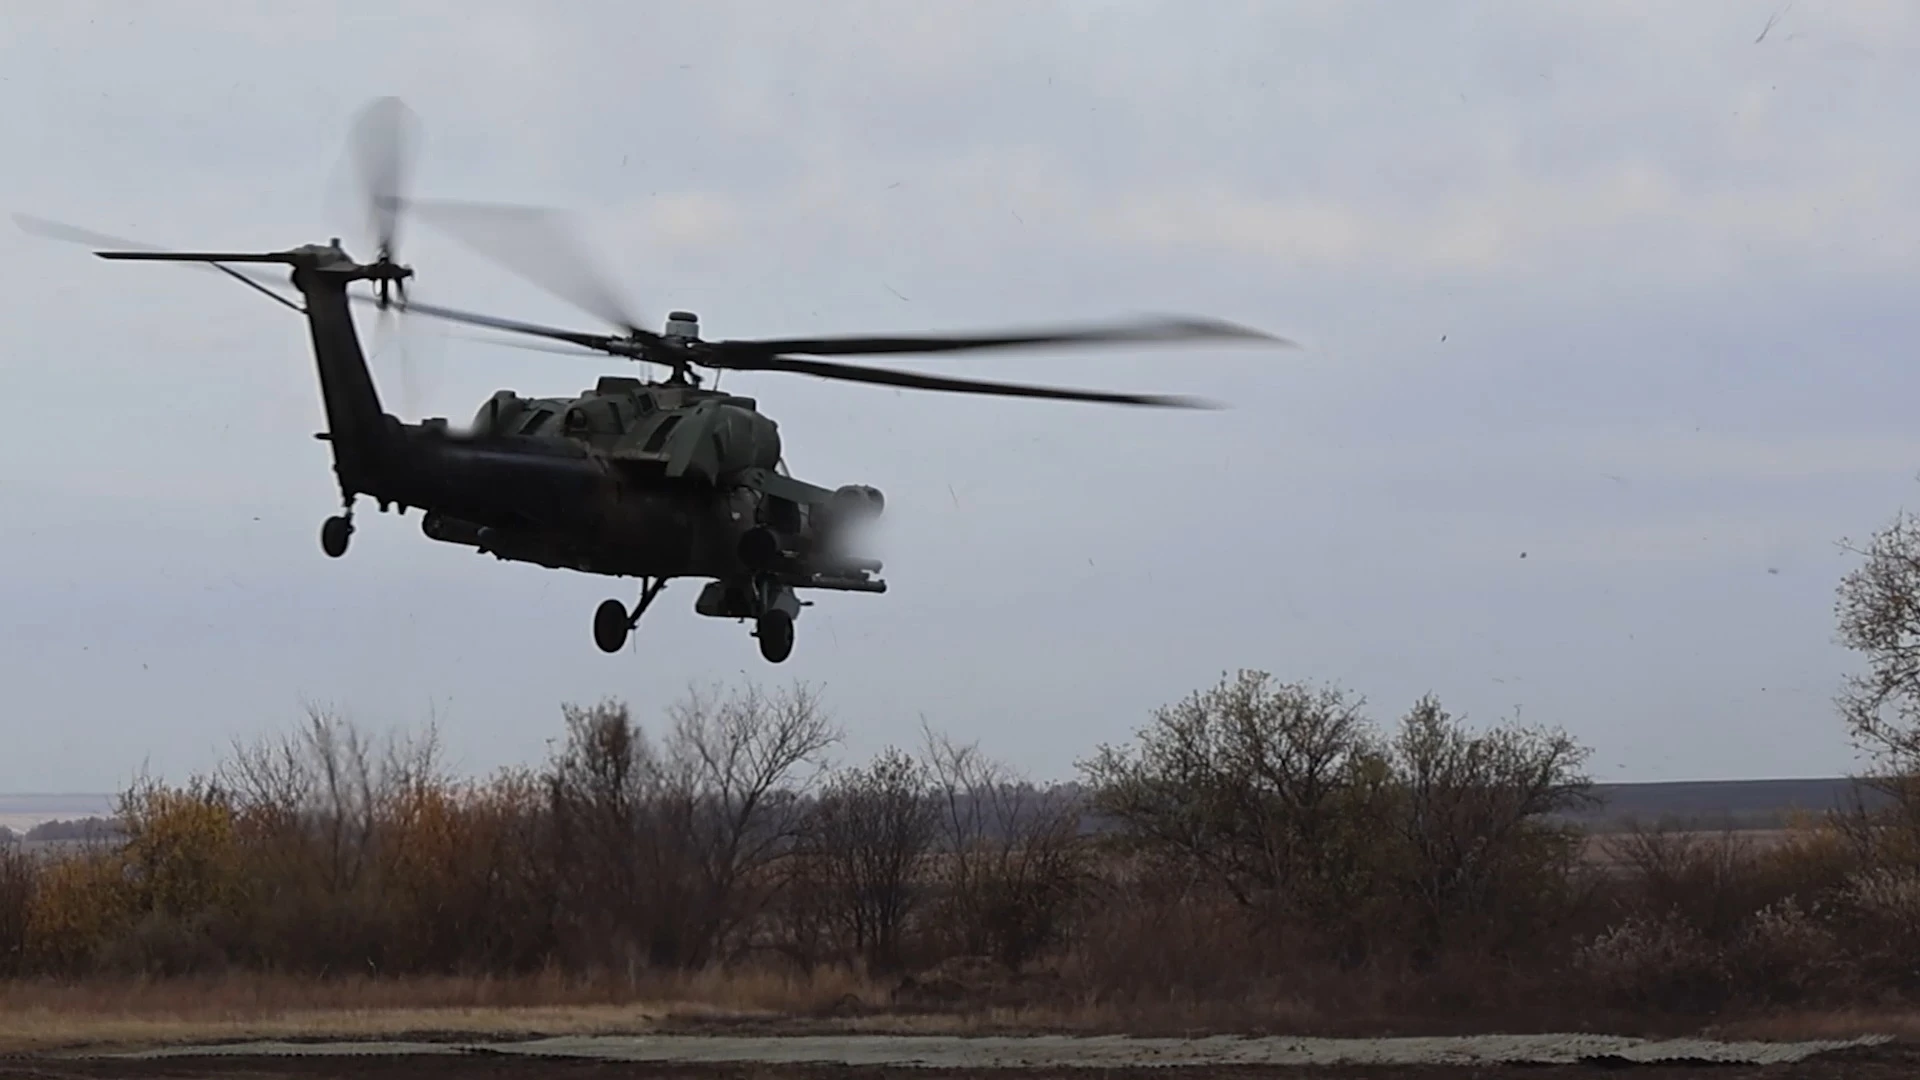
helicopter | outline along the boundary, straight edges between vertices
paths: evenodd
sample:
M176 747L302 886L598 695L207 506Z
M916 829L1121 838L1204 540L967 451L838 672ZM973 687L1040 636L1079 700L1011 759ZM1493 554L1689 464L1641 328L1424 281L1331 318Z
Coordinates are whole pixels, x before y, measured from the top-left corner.
M847 551L849 534L884 511L884 495L869 484L820 485L789 474L780 429L754 398L707 387L696 369L786 372L907 388L1148 406L1208 407L1193 399L999 383L855 365L810 357L934 352L1055 345L1240 339L1292 345L1270 334L1211 319L1171 318L1101 326L971 335L705 340L694 312L672 310L658 332L639 326L537 209L408 199L400 193L412 162L413 113L396 98L381 98L362 109L351 133L376 258L363 264L347 254L338 239L269 252L171 251L16 215L20 227L48 236L90 244L101 259L202 264L265 293L305 317L318 376L331 456L343 507L319 531L323 553L339 559L350 547L356 502L369 497L382 512L421 509L423 535L502 560L641 581L635 604L607 598L593 613L593 640L604 653L618 652L671 579L700 579L695 614L751 622L763 659L776 665L791 656L803 590L885 593L881 561ZM502 343L623 358L668 369L664 379L607 374L577 395L529 396L503 388L486 400L464 430L439 417L406 423L386 411L372 378L353 316L355 303L557 342L550 345L501 338ZM463 242L608 323L619 333L578 332L423 303L405 296L412 269L394 260L403 211L437 221ZM501 229L531 229L565 280L499 253ZM299 302L281 293L249 264L286 266Z

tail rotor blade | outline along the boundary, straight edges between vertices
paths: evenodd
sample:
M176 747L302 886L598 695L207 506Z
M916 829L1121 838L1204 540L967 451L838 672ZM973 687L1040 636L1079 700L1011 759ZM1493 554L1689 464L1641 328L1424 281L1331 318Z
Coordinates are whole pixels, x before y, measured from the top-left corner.
M391 258L397 246L401 215L417 151L420 127L417 115L397 97L379 97L359 112L351 134L351 151L361 184L367 225L373 237L378 257Z

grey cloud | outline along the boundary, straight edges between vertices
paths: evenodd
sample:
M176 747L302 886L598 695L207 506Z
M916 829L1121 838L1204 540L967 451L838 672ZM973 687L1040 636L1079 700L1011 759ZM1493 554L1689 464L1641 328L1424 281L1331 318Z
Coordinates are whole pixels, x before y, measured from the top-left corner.
M1772 4L975 3L644 6L610 2L550 8L497 2L286 9L183 2L161 14L109 3L48 5L8 23L0 127L16 163L0 186L10 206L162 244L279 245L355 233L336 170L350 113L375 94L401 94L425 121L424 193L574 207L645 315L690 305L716 335L950 327L1175 309L1223 315L1302 339L1304 353L1186 350L926 361L932 370L1223 396L1235 412L1177 417L728 376L779 418L795 468L828 482L873 481L889 491L889 597L823 601L788 669L764 671L739 626L693 618L688 586L670 589L628 655L600 657L586 634L593 603L626 587L437 550L407 521L371 515L347 561L323 560L312 534L334 500L303 329L283 312L213 276L112 265L18 234L0 243L1 375L26 400L0 434L15 515L1 526L4 675L19 703L0 787L110 787L145 754L176 771L204 764L227 737L289 723L303 695L336 700L370 723L413 722L434 702L474 767L538 756L563 699L619 693L650 709L696 678L796 675L825 683L861 750L902 737L921 712L1051 775L1164 702L1240 663L1351 682L1388 711L1430 688L1482 719L1512 711L1566 725L1642 777L1835 770L1848 755L1819 702L1847 662L1830 645L1831 538L1867 530L1912 495L1913 187L1920 174L1905 103L1920 98L1920 16L1910 4L1791 5L1759 44ZM427 411L463 419L494 389L578 390L607 366L473 345L415 325ZM545 321L591 322L419 226L406 239L423 298ZM373 363L391 404L400 398L400 367L389 352ZM1806 690L1791 702L1756 689L1786 682ZM475 636L510 610L513 631Z

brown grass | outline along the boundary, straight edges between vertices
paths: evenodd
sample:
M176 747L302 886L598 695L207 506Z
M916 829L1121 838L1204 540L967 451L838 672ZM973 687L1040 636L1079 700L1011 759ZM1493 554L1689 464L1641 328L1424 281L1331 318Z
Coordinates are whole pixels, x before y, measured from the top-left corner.
M1883 1009L1837 1009L1794 1011L1743 1018L1708 1028L1704 1034L1711 1037L1732 1040L1780 1041L1845 1040L1866 1036L1888 1036L1903 1042L1920 1041L1920 1012L1910 1008Z
M1351 1008L1302 986L1287 994L1276 989L1236 1001L1196 999L1127 1003L1065 998L1006 1008L957 1001L947 1012L894 1012L877 984L843 973L806 980L758 971L648 979L633 985L593 985L559 978L315 979L251 975L161 980L92 980L74 983L23 981L0 984L0 1055L264 1040L500 1040L586 1034L631 1034L668 1031L981 1035L1126 1033L1138 1036L1193 1036L1220 1033L1346 1035L1475 1033L1493 1030L1603 1030L1626 1034L1679 1034L1693 1029L1684 1020L1649 1028L1625 1018L1594 1017L1567 1023L1505 1009L1442 1020L1401 1010L1384 998ZM1920 1039L1920 1011L1840 1009L1779 1012L1710 1026L1699 1033L1719 1038L1764 1040L1841 1039L1870 1034Z
M1730 837L1757 854L1777 849L1797 837L1794 830L1783 828L1706 830L1674 830L1665 834L1673 843L1720 843ZM1625 830L1612 831L1597 831L1587 834L1582 841L1581 858L1586 864L1614 871L1624 870L1627 866L1618 856L1616 846L1630 833Z
M872 1007L885 997L873 984L841 971L805 978L768 972L668 975L617 984L546 977L519 978L317 979L249 974L160 980L93 979L77 982L18 981L0 984L0 1053L32 1052L58 1048L169 1044L256 1039L376 1038L409 1036L501 1038L567 1034L643 1032L665 1026L776 1020L824 1014L852 1003Z

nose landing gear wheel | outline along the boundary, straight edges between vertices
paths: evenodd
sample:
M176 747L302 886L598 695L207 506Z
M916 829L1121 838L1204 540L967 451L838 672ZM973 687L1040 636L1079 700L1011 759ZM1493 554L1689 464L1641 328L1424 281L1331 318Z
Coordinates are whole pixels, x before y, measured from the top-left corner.
M774 610L761 615L756 621L756 636L764 659L772 663L782 663L791 653L794 642L794 623L792 617L784 611Z
M348 548L352 529L352 522L344 516L334 516L326 520L321 531L321 539L323 550L329 557L338 558L344 555Z
M593 628L595 642L602 651L612 653L619 651L625 643L632 625L630 617L623 604L615 599L607 599L596 609Z

